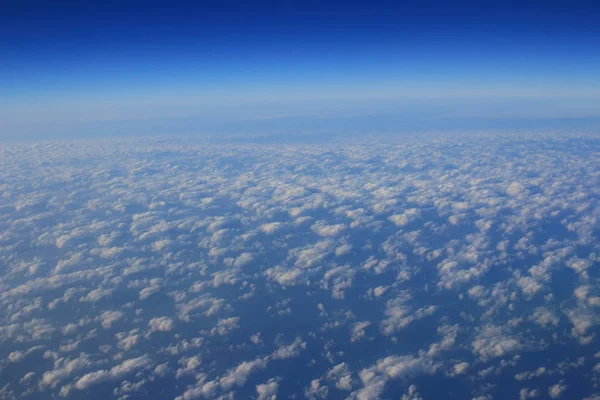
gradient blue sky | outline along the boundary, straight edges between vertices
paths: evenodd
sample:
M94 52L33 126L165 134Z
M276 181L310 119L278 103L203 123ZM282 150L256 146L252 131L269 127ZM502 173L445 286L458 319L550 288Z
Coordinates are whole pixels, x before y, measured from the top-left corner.
M416 1L402 2L321 2L280 0L269 2L226 1L214 2L143 1L135 2L18 1L3 3L0 9L0 113L2 138L29 132L43 133L44 127L53 124L67 130L82 122L164 118L199 117L208 123L290 115L388 112L416 104L420 107L462 104L454 113L495 111L496 116L529 114L562 117L600 115L600 6L587 2L451 2Z

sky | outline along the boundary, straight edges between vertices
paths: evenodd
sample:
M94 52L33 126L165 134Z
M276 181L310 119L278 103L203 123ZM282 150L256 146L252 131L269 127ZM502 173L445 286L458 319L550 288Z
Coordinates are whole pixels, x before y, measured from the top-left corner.
M599 6L562 1L530 2L441 2L429 1L387 2L235 1L213 2L177 2L127 1L121 2L30 1L4 3L0 12L0 130L3 139L30 134L41 136L76 130L78 135L86 135L86 129L100 131L108 125L118 134L135 126L138 131L146 120L169 119L194 118L183 130L214 126L225 122L307 115L354 115L432 109L456 115L471 114L489 116L489 109L501 109L492 116L599 117L600 69L600 46Z

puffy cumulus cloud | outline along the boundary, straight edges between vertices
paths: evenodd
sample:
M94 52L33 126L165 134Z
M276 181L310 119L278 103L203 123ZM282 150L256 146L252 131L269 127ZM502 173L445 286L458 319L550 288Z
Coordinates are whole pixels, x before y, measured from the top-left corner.
M8 354L8 361L13 363L16 362L22 361L25 357L34 352L44 349L45 346L35 346L30 348L25 351L14 351Z
M463 254L462 260L454 259L450 258L442 260L438 263L437 268L440 279L437 285L442 288L453 290L457 289L458 287L476 279L486 274L490 270L490 265L486 262L479 262L478 260L477 251L471 251L471 252Z
M81 390L87 389L102 382L121 379L136 371L152 366L152 360L146 355L132 359L129 359L113 367L109 370L101 370L85 374L74 383L74 388Z
M286 268L279 266L269 269L265 272L265 276L269 279L274 281L281 285L296 285L300 283L304 280L305 275L304 271L298 268Z
M37 375L35 372L30 372L26 374L21 378L20 383L27 383L32 381Z
M217 322L217 324L210 332L211 335L216 335L223 336L227 335L236 329L240 326L239 322L241 317L231 317L229 318L222 319Z
M344 245L339 246L335 251L336 256L340 257L348 253L352 250L352 245L348 244L344 244Z
M517 280L517 284L522 291L525 296L529 298L533 297L537 293L542 289L543 285L535 279L531 277L522 277Z
M343 363L338 364L332 368L327 372L327 378L335 382L335 387L341 390L350 391L353 385L351 373L347 364L343 362Z
M539 389L532 389L524 388L520 390L519 395L519 399L521 400L525 400L539 397L540 393Z
M112 325L121 320L125 315L125 313L121 311L104 311L99 317L99 319L104 329L108 329L112 327Z
M341 300L345 298L344 290L351 287L355 273L354 269L351 266L348 265L344 266L338 266L330 269L325 272L321 281L321 286L326 289L330 289L332 298Z
M515 379L519 381L524 381L537 377L546 375L550 373L547 368L543 367L539 367L534 371L529 371L521 372L515 375Z
M170 371L170 367L169 367L168 363L164 363L156 366L153 372L156 375L161 377L165 377Z
M245 361L228 371L217 379L207 382L201 379L194 385L186 389L182 395L177 397L176 400L186 400L197 399L202 397L207 398L214 398L219 391L228 391L234 387L242 387L246 382L250 374L263 369L267 367L268 363L268 358L257 358L251 361Z
M386 384L390 379L397 379L409 377L422 373L433 373L439 368L437 364L427 357L399 356L390 356L383 359L378 360L374 366L361 370L359 376L363 386L364 387L352 393L352 398L359 400L376 399L380 399Z
M468 290L468 295L472 298L476 300L478 300L486 296L488 291L487 288L482 285L477 285L475 286L474 286Z
M423 399L420 395L417 390L417 387L414 385L410 385L407 392L406 393L402 395L401 400L423 400Z
M259 357L253 360L243 362L228 371L216 379L209 381L199 380L197 384L189 388L180 396L176 399L185 400L194 399L202 397L209 398L213 397L221 391L228 391L235 387L243 387L251 374L255 372L267 368L270 361L279 361L284 360L298 356L302 350L306 349L306 343L297 337L294 342L288 345L282 345L271 354L265 357ZM274 381L270 381L271 388L277 388L277 385L272 385ZM269 390L265 386L264 391Z
M149 321L148 325L151 332L160 331L164 332L168 332L172 330L174 325L173 320L168 317L165 316L161 317L153 318Z
M364 338L366 334L365 330L371 325L371 321L362 321L364 322L359 322L354 324L351 329L351 341L354 342L358 341Z
M369 271L371 270L377 274L381 274L385 272L392 263L388 260L381 260L371 256L363 263L362 268ZM402 271L399 275L402 273L406 271Z
M294 342L288 345L283 345L278 348L272 353L271 357L276 360L286 359L295 357L299 355L302 350L306 349L307 343L303 341L300 337L297 337Z
M515 337L511 335L507 330L501 327L491 325L483 327L471 345L473 353L479 356L482 360L486 360L490 358L500 357L518 351L523 348L523 344Z
M254 257L253 253L248 252L244 252L237 257L235 259L234 266L239 267L243 267L247 265L253 261Z
M44 373L40 382L40 385L43 389L48 387L53 388L60 384L63 381L68 379L80 370L87 369L99 363L93 360L89 355L82 353L76 358L71 359L59 357L54 362L54 368Z
M63 335L68 336L66 335L70 335L76 333L79 328L79 325L74 323L69 323L63 327L62 330Z
M261 338L261 333L259 332L250 337L250 341L256 345L262 344L263 342Z
M196 349L200 348L205 342L205 338L199 337L189 339L181 339L178 343L171 344L166 347L162 348L161 351L167 354L173 355L177 355L184 354Z
M548 389L548 395L553 399L559 399L565 391L567 389L567 385L566 385L562 383L558 383L553 385Z
M381 324L381 328L384 335L391 335L405 328L414 321L425 318L434 314L437 308L436 306L429 306L423 307L413 310L407 304L411 297L400 297L388 301L386 307L385 313L387 317Z
M383 374L392 378L398 378L420 372L430 372L435 368L433 364L426 359L407 356L394 356L392 357L388 357L382 360L378 361L375 367L375 371ZM368 381L371 379L371 370L368 369L361 371L361 380Z
M329 389L327 385L322 385L321 379L314 379L309 383L311 384L304 389L304 395L307 399L312 400L317 400L324 399L328 398L329 393Z
M278 392L279 385L277 379L271 379L267 382L262 384L257 385L256 388L257 396L258 394L257 400L276 400Z
M294 266L305 269L315 267L327 257L327 256L335 251L335 246L336 242L332 240L323 240L315 243L292 249L289 252L289 257L295 259Z
M312 226L311 229L316 233L321 236L328 237L333 237L337 236L346 230L346 226L343 224L338 224L328 225L320 221Z
M113 394L116 396L122 396L119 398L125 398L129 397L129 393L142 393L148 395L144 388L148 381L142 380L135 382L131 382L126 380L121 382L120 387L118 387L113 390Z
M191 298L183 294L176 297L177 301L176 307L179 319L185 321L189 322L201 315L208 317L214 316L230 308L223 299L212 297L207 294L191 297ZM192 286L192 292L196 291L194 286Z
M81 303L82 302L89 302L94 303L99 301L112 295L114 289L108 288L105 289L99 288L96 289L92 290L86 295L80 298Z
M510 183L506 189L506 193L510 195L511 196L516 196L522 193L526 190L524 186L520 182L516 181L511 183Z
M185 375L195 373L197 369L201 364L201 357L198 355L190 357L184 357L179 360L179 362L182 366L181 368L177 369L176 374L176 378L180 378Z
M263 232L267 234L273 234L280 230L284 225L280 222L269 222L271 223L266 223L261 225L258 229L262 232Z
M389 217L389 220L397 226L402 227L408 224L409 220L404 214L396 214Z
M589 332L591 328L600 324L600 320L595 312L584 307L585 308L578 308L564 311L572 325L571 335L575 337L583 344L588 344L594 339L594 333Z
M531 321L543 327L552 326L556 327L559 323L559 318L553 310L546 308L538 307L530 317Z
M129 332L120 332L114 336L118 339L117 347L118 347L126 351L130 350L141 342L142 336L138 333L140 329L135 329Z
M14 391L10 388L10 384L5 384L4 386L0 388L0 396L4 399L12 400L16 400L17 398Z
M430 345L426 353L425 354L429 357L433 358L438 357L446 351L450 350L454 347L456 343L457 337L460 331L458 324L454 325L443 325L437 328L437 334L443 337L440 342L436 342Z
M420 214L419 210L415 208L412 208L407 210L400 214L394 214L388 218L392 223L398 227L403 227L418 218Z
M452 376L462 375L466 374L470 366L468 362L461 362L452 366L451 373Z

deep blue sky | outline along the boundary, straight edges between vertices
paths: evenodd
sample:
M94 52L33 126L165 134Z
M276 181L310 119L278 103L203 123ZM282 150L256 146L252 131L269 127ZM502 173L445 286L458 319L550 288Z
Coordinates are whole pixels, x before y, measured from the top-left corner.
M127 1L113 3L16 1L3 3L0 9L0 67L2 136L26 131L31 124L65 124L84 121L204 116L219 120L364 110L377 113L380 103L390 101L433 98L452 102L456 99L507 99L524 98L544 100L531 108L533 114L547 109L548 100L561 116L592 115L599 102L586 104L586 98L600 97L600 7L590 3L554 2L417 2L321 3L306 1L135 2ZM523 113L522 106L507 110L503 113Z

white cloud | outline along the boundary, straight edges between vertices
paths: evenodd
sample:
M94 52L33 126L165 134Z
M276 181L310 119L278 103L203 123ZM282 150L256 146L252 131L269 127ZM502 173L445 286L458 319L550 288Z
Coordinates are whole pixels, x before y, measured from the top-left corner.
M108 297L111 296L114 290L109 288L107 289L98 288L91 291L85 296L81 297L80 300L82 302L93 302L91 303L97 302L100 300Z
M335 387L340 390L348 391L352 390L353 383L352 378L348 365L345 363L340 363L330 369L327 373L327 378L331 380L335 381Z
M495 326L485 326L479 333L476 338L472 343L472 347L473 353L479 355L481 359L486 360L490 358L499 357L519 350L523 347L517 338L510 336L503 328Z
M89 355L82 353L78 357L73 359L61 358L55 360L54 367L53 369L44 373L40 385L43 387L48 387L55 388L60 382L69 378L80 370L88 368L96 364Z
M258 396L257 400L277 400L278 387L279 385L276 379L271 379L267 382L262 384L256 385L256 389Z
M304 272L300 269L296 268L286 269L280 266L276 266L276 267L268 269L265 274L268 278L282 285L294 285L299 284L304 276Z
M405 328L413 322L425 318L434 314L437 308L436 306L428 306L413 310L405 304L407 303L406 299L401 298L397 298L387 302L385 313L387 318L381 322L381 326L383 334L390 335Z
M125 313L121 311L105 311L100 315L99 319L104 329L108 329L112 327L113 324L121 320L125 315Z
M404 378L416 375L422 373L434 373L438 367L433 361L425 357L401 356L391 356L377 361L374 366L361 370L359 374L363 387L351 395L358 400L379 399L383 391L388 380Z
M338 247L335 251L336 256L340 257L348 253L352 250L352 245L348 244L344 244L344 245Z
M217 322L217 326L210 330L211 335L227 336L227 335L236 329L238 329L240 325L239 326L240 317L231 317L229 318L222 319Z
M535 309L533 314L530 318L532 321L541 326L545 327L550 325L555 327L559 324L559 319L557 315L551 310L543 307L539 307Z
M294 342L289 345L282 345L272 353L271 357L276 360L286 359L295 357L299 355L302 350L306 349L307 345L300 337L297 337Z
M339 224L327 225L322 222L318 222L311 227L314 232L321 236L328 237L333 237L337 236L348 228L343 224Z
M174 325L173 320L170 318L165 316L163 317L152 318L149 322L148 325L150 329L151 332L160 331L164 332L168 332L172 330Z
M219 379L219 384L223 390L228 390L235 386L240 387L244 385L250 374L258 370L263 369L267 366L268 360L259 358L252 361L244 362L240 364L235 368L231 370Z
M365 334L365 329L369 327L372 323L368 321L365 321L356 323L352 326L351 333L351 341L354 342L358 341L364 338L366 333Z
M567 388L568 387L564 384L562 383L558 383L553 385L548 389L548 395L553 399L557 399L561 397L563 393Z
M179 363L183 366L176 371L176 378L178 379L188 374L192 374L196 372L197 368L201 365L201 357L198 355L190 357L184 357L179 360Z
M407 393L403 394L400 400L423 400L423 399L420 395L417 390L417 387L414 385L410 385L408 389Z
M304 395L307 399L312 400L327 399L329 391L327 386L321 385L320 379L315 379L311 381L309 386L304 389Z
M266 223L260 226L258 229L263 232L268 234L272 234L280 230L283 226L283 224L279 222L272 222L270 223Z
M461 362L456 364L452 367L452 375L456 376L457 375L461 375L466 374L469 368L469 363L465 362Z
M521 400L525 400L539 397L541 392L537 389L530 389L524 388L520 390L519 395L519 399Z
M146 355L140 357L126 360L120 364L113 367L109 370L100 370L86 374L77 380L74 385L75 389L85 390L95 385L106 381L119 380L138 370L150 367L152 363L151 359Z
M508 185L507 189L506 190L507 193L512 196L516 196L525 191L525 187L519 182L515 181Z

